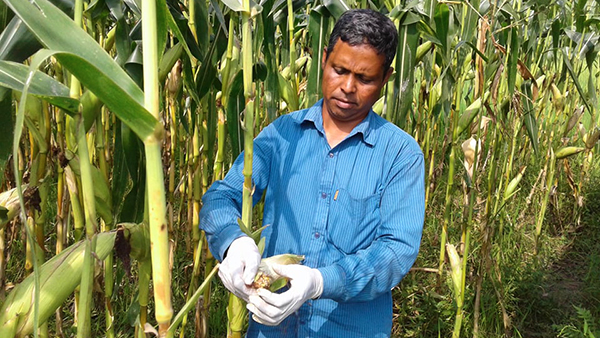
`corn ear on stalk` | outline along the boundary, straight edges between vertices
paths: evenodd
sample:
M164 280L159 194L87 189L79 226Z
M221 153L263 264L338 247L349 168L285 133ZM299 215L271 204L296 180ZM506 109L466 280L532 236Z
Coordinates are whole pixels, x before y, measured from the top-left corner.
M554 107L557 113L562 111L564 107L564 97L558 88L553 82L551 86L553 102Z
M73 292L76 287L80 283L84 258L85 241L79 241L48 261L40 267L40 297L39 322L44 323ZM7 297L0 308L0 338L18 338L26 336L33 331L34 275L32 274L15 287ZM95 254L99 259L103 259L112 251L116 232L107 232L96 235L97 241Z
M16 188L14 188L7 191L0 193L0 229L18 214L20 207L18 196ZM23 189L27 188L23 185Z
M229 297L229 302L226 310L228 315L229 320L228 331L228 337L231 332L239 332L243 331L245 323L246 323L247 311L245 304L245 302L237 297Z
M287 283L286 279L275 272L272 267L274 263L283 265L296 264L300 263L305 257L301 255L287 254L283 254L262 259L256 276L253 285L254 288L265 288L274 291L282 287Z
M556 152L556 159L562 159L579 153L585 150L585 148L583 147L568 146L560 149Z
M523 166L520 170L516 177L513 178L508 185L505 191L503 196L504 200L505 201L509 199L518 191L517 188L519 184L522 179L527 166Z
M598 140L600 137L600 128L598 127L597 127L592 131L590 132L588 137L586 138L585 143L587 149L591 149L595 146L598 141Z
M479 97L465 109L458 122L458 127L457 135L459 135L469 127L471 123L477 115L480 110L482 106L482 99L483 98Z
M569 132L574 128L583 114L584 110L583 106L579 106L581 107L576 108L571 115L565 127L563 134L566 137Z
M463 297L460 297L461 292L462 276L462 270L461 259L457 251L455 245L447 243L446 245L446 249L450 263L451 267L451 277L453 284L454 292L457 303Z

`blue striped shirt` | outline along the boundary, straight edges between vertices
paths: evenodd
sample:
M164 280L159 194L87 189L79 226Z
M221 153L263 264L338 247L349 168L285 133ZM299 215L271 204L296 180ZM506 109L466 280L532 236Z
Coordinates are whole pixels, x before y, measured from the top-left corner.
M331 149L326 139L322 119L322 100L312 107L282 116L266 127L254 140L253 181L256 187L253 197L255 203L265 194L263 224L270 224L262 233L266 238L264 257L285 253L305 255L304 265L319 269L323 276L323 293L319 299L307 301L299 310L275 327L263 326L251 320L246 337L390 337L392 324L392 304L391 289L399 283L415 261L419 249L424 218L424 167L422 150L411 136L371 111L340 144ZM241 216L243 176L243 155L239 155L224 180L214 183L204 196L199 225L206 232L211 252L220 262L231 241L243 235L236 220Z

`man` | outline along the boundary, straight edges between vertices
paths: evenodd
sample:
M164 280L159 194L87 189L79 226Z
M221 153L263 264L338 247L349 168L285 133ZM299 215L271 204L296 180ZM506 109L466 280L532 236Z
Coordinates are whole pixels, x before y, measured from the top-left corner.
M422 152L413 138L371 110L393 70L390 66L397 47L397 29L385 15L369 10L351 10L341 16L334 28L322 59L323 77L323 99L312 107L282 116L265 128L254 141L253 180L255 185L254 202L258 201L265 190L264 224L271 224L262 232L266 238L265 257L286 253L305 255L302 265L276 266L276 272L290 279L289 288L279 294L251 287L260 259L257 247L251 239L242 233L237 223L242 203L243 159L240 155L223 181L216 182L203 197L200 226L206 232L211 252L222 263L219 274L225 286L239 297L247 301L251 317L247 337L389 337L392 325L392 288L397 285L413 264L420 245L424 214L424 169Z

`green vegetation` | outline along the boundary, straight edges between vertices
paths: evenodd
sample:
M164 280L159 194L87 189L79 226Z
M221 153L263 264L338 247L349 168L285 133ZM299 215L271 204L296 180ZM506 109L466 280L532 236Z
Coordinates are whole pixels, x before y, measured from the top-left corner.
M0 236L0 298L2 337L95 336L140 338L153 331L160 337L188 336L207 337L242 336L245 326L245 304L228 294L214 277L218 267L197 224L202 196L211 183L222 178L235 158L245 151L244 207L240 226L258 239L262 215L260 205L252 209L252 138L278 116L314 104L320 96L320 60L334 20L347 9L369 7L386 13L399 26L400 42L392 76L374 110L415 137L424 151L426 163L426 218L421 251L414 268L394 291L394 337L599 337L600 318L600 168L597 154L600 125L598 97L600 10L596 2L583 0L562 3L539 0L491 1L384 0L358 1L117 0L3 0L0 4ZM69 269L57 262L76 261Z

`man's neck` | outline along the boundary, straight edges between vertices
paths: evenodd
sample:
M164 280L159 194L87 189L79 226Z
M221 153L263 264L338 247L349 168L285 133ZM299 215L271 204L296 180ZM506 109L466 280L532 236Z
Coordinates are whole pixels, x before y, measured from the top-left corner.
M338 144L344 140L350 133L366 116L359 120L343 121L338 120L334 119L324 110L322 110L323 128L325 132L327 141L331 149L335 148Z

